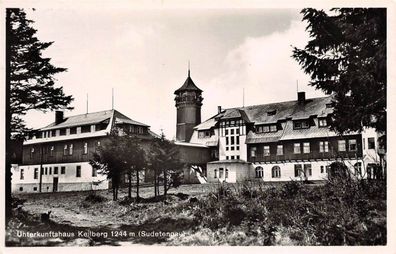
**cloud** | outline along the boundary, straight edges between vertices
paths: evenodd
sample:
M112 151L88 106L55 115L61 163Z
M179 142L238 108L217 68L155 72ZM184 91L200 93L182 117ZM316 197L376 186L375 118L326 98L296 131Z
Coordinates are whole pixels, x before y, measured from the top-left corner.
M298 79L300 91L306 91L308 97L315 97L324 95L319 91L315 91L315 89L307 86L310 77L304 74L297 62L291 57L292 53L292 46L300 47L304 47L308 40L308 35L305 31L306 24L300 21L294 20L288 30L281 32L275 32L266 36L246 38L243 43L229 51L224 60L225 71L210 80L208 85L215 93L206 95L207 107L216 108L213 102L214 100L218 105L222 104L227 107L242 106L242 90L245 89L245 105L262 104L296 99L296 84ZM209 110L211 113L215 110Z

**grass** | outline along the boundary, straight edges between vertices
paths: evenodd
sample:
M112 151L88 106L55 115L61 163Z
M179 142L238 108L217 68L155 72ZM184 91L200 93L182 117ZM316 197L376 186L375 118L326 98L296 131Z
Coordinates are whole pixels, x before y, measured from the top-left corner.
M20 242L11 233L18 225L33 230L37 228L44 230L51 228L67 228L71 230L86 229L106 231L121 230L128 232L166 232L174 234L154 237L141 237L133 236L102 239L88 239L88 242L83 239L62 239L56 245L101 245L106 244L119 245L125 242L149 244L176 245L337 245L386 245L386 187L384 182L346 181L332 181L323 185L309 185L296 182L273 185L249 182L233 184L184 185L171 191L166 200L162 197L152 198L153 189L149 187L142 188L140 202L136 204L135 199L122 198L118 201L112 201L110 191L84 192L30 195L21 196L25 201L23 205L24 216L18 216L18 223L14 220L8 228L8 242L19 246L48 245L45 241L31 242ZM52 210L52 226L37 223L39 214ZM122 190L119 197L127 197L126 190Z

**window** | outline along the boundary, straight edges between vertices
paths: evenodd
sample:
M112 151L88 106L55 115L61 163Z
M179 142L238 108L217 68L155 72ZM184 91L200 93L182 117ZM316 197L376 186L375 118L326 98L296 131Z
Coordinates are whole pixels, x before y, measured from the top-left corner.
M225 135L228 135L228 129L225 130Z
M85 126L81 126L81 133L86 133L91 132L91 126L89 125L83 125Z
M238 146L236 146L236 150L240 150L240 147Z
M276 114L276 110L270 110L272 111L267 111L267 115L270 116L275 115Z
M373 138L368 138L368 149L375 149L375 139Z
M88 144L86 141L84 144L83 150L83 154L87 154L88 152Z
M235 130L237 135L241 134L240 133L239 128Z
M233 146L231 146L231 150L234 151L235 149L235 147Z
M276 132L277 130L277 126L275 125L270 125L270 132Z
M310 143L308 142L304 142L303 145L303 153L310 153Z
M240 156L238 155L236 155L236 159L240 160L238 159L240 159Z
M294 121L293 124L294 129L304 129L309 128L309 122L308 120L305 120L301 121Z
M23 191L23 187L19 187L19 191Z
M234 160L236 158L233 156L231 156L231 160Z
M319 119L318 122L319 127L326 127L327 125L327 121L324 117L323 119Z
M219 178L222 178L224 173L224 169L222 168L220 168L219 171Z
M226 156L226 160L229 160L229 156Z
M251 157L256 157L256 152L257 148L255 147L251 147L250 153Z
M81 166L77 165L79 166L76 166L76 177L81 177Z
M228 173L229 173L228 169L225 169L225 176L226 180L228 177Z
M302 171L302 165L300 164L295 164L294 167L294 175L295 177L299 177Z
M329 141L320 141L319 144L319 152L324 153L322 152L327 152L329 151L328 142Z
M235 139L234 138L236 137L232 136L231 137L231 145L234 145L235 143Z
M64 145L64 150L63 155L67 155L68 153L68 145Z
M277 145L277 155L283 155L283 145Z
M234 137L236 138L236 144L239 145L240 143L240 141L239 136Z
M326 165L326 173L328 173L329 172L331 167L330 166L329 164L327 167Z
M346 144L345 140L339 140L338 143L338 151L342 151L340 152L345 151L346 151Z
M300 143L294 143L294 153L296 154L300 154L301 152L301 150Z
M270 156L270 146L264 146L263 151L263 155L266 156Z
M272 178L279 178L281 177L281 173L280 168L279 166L274 166L272 169Z
M45 169L45 175L47 175L48 174L48 170L46 166L44 169Z
M66 167L65 166L61 166L61 174L65 174Z
M357 150L357 146L356 141L355 139L352 139L348 141L349 147L349 151L355 151Z
M255 171L256 175L256 178L261 178L265 175L263 173L263 168L261 166L257 166L259 167L256 167Z
M73 144L70 144L69 147L69 155L72 155L73 153Z
M304 172L306 177L311 176L312 176L312 168L311 164L304 164Z
M362 170L361 172L362 168L362 163L360 162L358 162L354 164L355 174L359 176L361 176Z
M229 149L228 145L227 147L226 145L226 151L230 150Z
M320 172L323 173L324 173L324 166L320 166Z
M56 130L52 130L51 133L52 137L55 137L56 135Z
M144 130L143 131L143 127L139 126L138 129L138 134L143 134Z
M234 129L231 129L230 132L231 135L234 135Z
M24 180L24 170L25 169L21 168L20 173L20 180Z
M58 174L58 167L54 167L54 174Z
M52 167L49 167L49 175L53 174L52 173Z
M76 134L77 132L77 127L71 127L70 130L70 134Z
M214 178L217 178L217 169L214 169Z
M60 136L62 136L66 135L66 129L60 129Z
M51 146L50 149L50 156L53 156L54 154L54 146Z
M37 191L37 187L33 187L33 191Z
M226 137L226 145L229 145L229 137Z
M33 146L30 150L30 158L33 158L35 150Z
M34 179L38 179L38 168L34 168Z
M92 168L92 177L96 177L97 175L97 171L93 166Z

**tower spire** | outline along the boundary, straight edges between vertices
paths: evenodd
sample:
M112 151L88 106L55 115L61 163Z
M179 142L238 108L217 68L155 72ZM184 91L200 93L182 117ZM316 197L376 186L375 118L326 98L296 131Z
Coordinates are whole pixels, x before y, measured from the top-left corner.
M188 77L190 77L190 59L188 62Z

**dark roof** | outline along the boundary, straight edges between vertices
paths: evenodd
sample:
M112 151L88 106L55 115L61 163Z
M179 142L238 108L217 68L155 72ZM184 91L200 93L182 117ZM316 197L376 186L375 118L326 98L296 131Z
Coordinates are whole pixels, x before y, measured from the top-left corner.
M314 116L325 117L332 113L333 109L326 106L327 104L331 103L332 99L331 95L326 97L322 97L307 99L305 103L299 105L298 100L275 103L257 105L242 107L226 109L221 113L196 126L195 129L201 130L215 126L216 122L212 119L220 119L243 118L245 121L254 123L255 125L266 124L272 124L289 119L294 120L303 119L307 119Z
M174 94L178 94L179 92L188 91L197 91L201 93L203 91L197 87L194 83L190 76L188 76L186 80L182 86L174 92Z
M66 117L64 119L61 123L57 124L54 122L40 130L48 130L78 126L84 125L95 124L100 123L104 121L109 120L114 116L115 123L118 124L125 123L148 127L148 125L135 121L115 110L105 110L107 111L102 111Z

